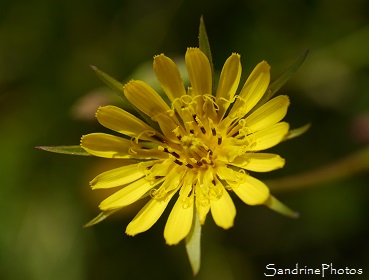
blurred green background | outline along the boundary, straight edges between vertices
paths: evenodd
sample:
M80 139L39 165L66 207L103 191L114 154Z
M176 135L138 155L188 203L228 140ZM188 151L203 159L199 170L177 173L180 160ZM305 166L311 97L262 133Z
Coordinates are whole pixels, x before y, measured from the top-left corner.
M291 97L291 105L286 119L294 128L312 122L312 128L304 135L271 149L287 159L285 169L256 177L270 179L301 173L330 163L368 146L369 138L369 2L364 0L199 1L175 1L124 0L90 1L2 0L0 11L0 180L0 279L7 279L179 279L193 279L183 244L167 247L162 234L168 211L152 229L135 237L125 236L125 227L141 207L140 203L96 226L84 230L83 225L98 214L98 204L108 193L90 190L88 183L94 176L120 163L89 157L77 157L47 153L34 148L40 145L78 144L81 135L104 130L93 117L98 105L111 104L121 105L120 100L105 88L88 66L92 64L123 82L133 76L147 81L144 71L135 72L139 66L151 65L153 56L162 52L173 58L182 58L188 46L197 46L199 15L204 15L216 69L220 70L227 57L233 52L241 53L244 80L258 62L266 59L272 66L272 76L276 77L307 49L311 51L304 65L280 92ZM362 276L353 275L349 279L364 279L369 270L368 171L351 177L275 193L279 199L300 213L300 219L291 220L262 207L248 207L233 197L238 211L234 227L227 231L216 227L210 215L203 230L202 245L202 267L197 279L264 279L265 265L272 263L281 268L293 268L297 262L303 267L318 268L324 263L331 263L338 268L363 268Z

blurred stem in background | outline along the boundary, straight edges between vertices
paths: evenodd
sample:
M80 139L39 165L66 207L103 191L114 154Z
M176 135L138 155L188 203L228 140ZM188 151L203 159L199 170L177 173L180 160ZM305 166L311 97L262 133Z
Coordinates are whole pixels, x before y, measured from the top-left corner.
M270 188L273 192L287 191L310 187L311 186L320 184L349 177L369 169L369 146L365 148L327 165L309 171L294 175L283 177L278 179L270 180L267 183Z

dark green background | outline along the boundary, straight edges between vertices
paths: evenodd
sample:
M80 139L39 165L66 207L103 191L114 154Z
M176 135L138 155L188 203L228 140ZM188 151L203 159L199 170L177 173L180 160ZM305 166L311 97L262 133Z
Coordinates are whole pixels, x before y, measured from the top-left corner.
M227 57L234 51L242 54L243 81L258 62L265 59L272 65L272 76L276 77L308 48L310 53L303 67L280 92L291 97L291 105L286 119L294 128L311 121L312 127L307 134L271 149L287 159L285 169L256 177L268 179L299 173L333 162L369 144L369 2L364 0L282 1L152 1L148 0L130 1L91 1L2 0L0 8L0 279L192 279L183 243L170 247L166 245L162 235L168 211L152 229L135 237L125 236L125 227L143 204L135 205L94 227L83 230L82 225L98 214L98 203L106 196L107 192L91 191L88 182L96 175L120 163L89 157L77 157L47 153L33 148L39 145L78 144L81 134L104 130L93 117L96 107L107 103L121 105L119 99L105 89L88 66L93 64L123 82L128 81L137 67L151 62L153 56L162 52L174 58L183 57L187 47L196 46L200 14L204 15L216 69L220 70ZM320 268L322 263L333 263L335 267L363 268L364 273L361 277L353 275L349 279L365 279L369 271L368 213L368 172L345 179L276 194L279 199L300 213L299 220L291 220L262 207L248 207L233 196L238 211L234 227L227 231L216 227L210 215L203 230L202 267L197 279L264 279L265 265L272 262L282 268L293 268L298 261L301 267ZM133 76L149 81L143 72Z

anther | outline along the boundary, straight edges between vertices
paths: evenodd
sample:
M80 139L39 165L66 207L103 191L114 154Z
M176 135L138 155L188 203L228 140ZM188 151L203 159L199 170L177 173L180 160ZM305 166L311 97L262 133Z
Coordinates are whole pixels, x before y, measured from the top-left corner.
M198 166L202 166L204 164L201 162L197 161L196 164Z
M222 137L219 137L218 140L218 145L221 145L222 141Z
M190 134L194 134L194 129L190 129Z
M153 135L150 137L160 142L165 142L162 138L156 135Z
M167 153L169 153L169 150L166 148L165 147L163 151Z
M231 136L232 137L237 137L235 136L239 135L239 131L238 131Z
M196 123L197 124L198 124L197 117L196 113L195 115L194 113L192 116L194 120Z
M216 136L216 132L215 128L212 128L212 135L215 136Z
M190 164L186 164L186 168L187 167L191 169L194 167Z
M179 158L181 157L175 152L171 152L172 155L178 159Z
M183 163L177 159L175 159L174 162L175 163L181 166L182 164L183 166ZM186 164L186 166L187 166L187 165Z
M206 131L204 127L202 125L200 128L203 134L206 134Z
M216 185L216 181L213 179L212 181L213 185Z

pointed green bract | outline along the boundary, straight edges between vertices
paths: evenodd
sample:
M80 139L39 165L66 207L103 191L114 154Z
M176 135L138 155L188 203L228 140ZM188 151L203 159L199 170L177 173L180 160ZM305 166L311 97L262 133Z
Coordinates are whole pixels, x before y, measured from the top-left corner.
M212 89L213 93L211 94L215 95L215 86L214 73L214 69L211 52L210 45L207 34L204 21L202 15L200 19L199 34L199 49L205 54L208 59L210 63L212 76Z
M83 226L85 227L89 227L97 224L104 220L119 209L115 209L113 210L109 210L101 212L100 214L90 221Z
M123 89L124 85L116 80L115 79L104 72L100 70L96 67L92 65L91 66L92 69L96 74L110 89L123 99L126 108L131 108L135 110L144 120L144 121L152 127L160 131L159 127L156 122L154 122L144 114L140 111L125 97Z
M192 269L194 276L196 276L200 269L201 261L201 226L196 209L194 206L194 211L195 213L191 230L187 237L186 238L186 248L189 259Z
M114 92L123 99L126 104L124 104L128 107L132 107L131 103L128 100L124 95L123 92L123 84L119 82L104 72L100 70L96 67L92 65L91 66L92 69L100 79Z
M267 95L266 93L267 100L274 96L277 91L294 75L301 66L305 60L308 54L308 50L306 50L290 67L275 80L270 84L267 90Z
M251 111L250 113L254 111L273 97L280 88L294 75L301 66L307 57L308 51L307 49L292 65L275 80L272 82L270 84L264 95L258 103Z
M78 145L73 145L69 146L39 146L35 148L43 150L50 152L58 153L63 154L75 155L84 156L91 156L91 155Z
M311 124L309 123L303 126L296 129L294 129L290 130L286 136L285 136L284 140L288 140L299 136L303 134L309 130L311 126Z
M296 212L292 210L288 207L272 196L270 196L266 202L264 204L271 209L281 214L291 218L298 218L299 216L298 212Z

